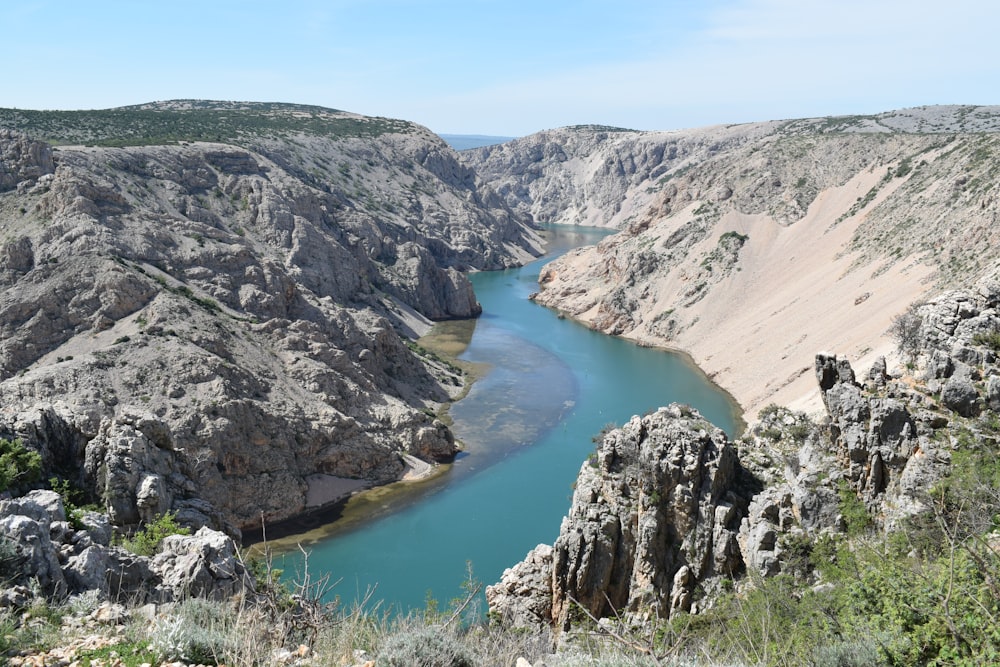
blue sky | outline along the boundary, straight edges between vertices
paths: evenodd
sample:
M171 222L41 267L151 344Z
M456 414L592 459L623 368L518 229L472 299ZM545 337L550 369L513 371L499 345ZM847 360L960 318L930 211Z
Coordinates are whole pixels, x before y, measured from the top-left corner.
M177 98L297 102L416 121L442 133L471 133L515 136L570 124L597 123L640 129L677 129L712 124L836 114L870 113L923 104L1000 104L1000 59L995 36L1000 23L1000 3L995 0L658 0L419 0L199 0L0 0L5 60L0 107L59 109L102 108Z

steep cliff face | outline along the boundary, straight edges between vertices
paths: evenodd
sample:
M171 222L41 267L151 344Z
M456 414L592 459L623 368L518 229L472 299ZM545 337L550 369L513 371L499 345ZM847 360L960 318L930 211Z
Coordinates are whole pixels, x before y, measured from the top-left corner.
M670 179L670 172L704 161L713 155L766 137L776 124L771 124L665 132L644 132L599 126L581 126L545 131L506 143L462 152L461 157L497 190L512 209L532 217L537 223L574 224L620 228L655 202L657 185Z
M553 547L539 546L523 564L505 574L504 581L486 591L491 607L515 625L550 624L567 627L579 614L573 605L579 605L598 618L624 613L651 612L665 619L673 610L691 610L695 585L721 575L732 576L744 570L737 543L740 521L746 510L746 497L740 491L740 470L733 447L723 433L689 409L674 405L641 418L636 417L620 429L609 433L579 474L571 508ZM542 579L534 583L538 596L522 596L523 580Z
M192 523L234 528L287 517L304 510L310 475L323 474L381 483L399 478L406 467L403 455L446 461L456 450L450 431L430 414L464 382L451 368L413 353L404 340L425 331L432 319L475 316L480 309L463 270L508 267L538 253L539 241L429 131L407 124L362 125L367 131L339 136L326 131L341 120L364 124L367 119L307 108L292 116L325 122L324 131L247 128L231 143L204 142L124 147L49 147L15 132L0 134L0 226L0 407L4 433L42 451L49 468L86 484L104 501L114 523L132 524L172 508Z
M517 209L540 221L611 226L622 231L594 247L567 254L544 269L538 302L563 311L607 333L684 350L739 401L750 417L770 401L818 412L823 407L806 362L817 349L838 349L867 365L893 349L885 334L891 321L911 303L944 286L966 285L987 271L998 241L992 230L1000 213L995 187L1000 170L1000 110L994 107L928 107L873 116L776 122L665 133L644 133L583 127L551 131L462 155Z

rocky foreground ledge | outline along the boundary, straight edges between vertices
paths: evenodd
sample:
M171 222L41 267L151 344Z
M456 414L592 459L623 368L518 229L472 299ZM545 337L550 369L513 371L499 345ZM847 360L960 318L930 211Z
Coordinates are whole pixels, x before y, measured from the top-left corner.
M2 588L0 592L0 608L26 609L37 594L56 600L85 593L95 593L99 599L127 600L134 604L175 602L190 597L222 599L253 590L253 583L230 537L203 526L195 535L174 535L165 537L157 554L150 557L138 555L112 543L112 529L106 515L95 512L83 512L71 523L58 493L38 489L16 499L0 500L0 534L4 543Z

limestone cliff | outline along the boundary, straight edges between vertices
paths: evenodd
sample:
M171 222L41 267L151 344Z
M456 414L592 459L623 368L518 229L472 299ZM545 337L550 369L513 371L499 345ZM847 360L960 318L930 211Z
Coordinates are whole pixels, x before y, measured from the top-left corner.
M886 333L892 319L917 300L943 287L967 285L988 270L997 251L998 183L1000 110L995 107L926 107L872 116L781 121L670 132L639 132L587 126L549 131L504 144L462 153L514 209L542 222L601 225L622 230L595 247L569 253L544 269L538 300L608 333L650 344L681 348L736 398L750 417L772 401L815 412L823 408L807 361L817 349L837 349L866 365L893 352Z
M291 516L304 510L310 476L323 474L381 483L397 479L407 467L403 455L446 461L457 451L451 433L432 413L465 381L452 368L413 352L406 343L436 319L475 316L480 309L463 271L511 266L539 253L538 237L514 217L437 136L413 124L285 105L222 105L188 102L127 109L108 116L81 111L78 122L62 127L66 115L4 111L0 116L51 140L109 143L106 134L175 123L199 121L168 142L147 134L123 142L149 145L51 147L17 132L0 132L0 436L17 437L43 453L47 469L88 487L106 505L114 524L133 524L173 508L188 522L232 529ZM193 135L224 141L187 141Z
M487 590L490 607L518 626L545 623L568 627L571 619L579 616L573 605L580 605L598 619L620 613L651 612L666 618L674 609L691 610L695 585L720 575L734 576L744 570L737 543L740 521L746 511L746 495L740 493L740 470L735 451L723 433L691 410L675 405L632 421L607 435L578 477L571 507L553 547L539 546L518 569L547 573L536 584L538 596L521 596L521 573L507 572L502 583Z

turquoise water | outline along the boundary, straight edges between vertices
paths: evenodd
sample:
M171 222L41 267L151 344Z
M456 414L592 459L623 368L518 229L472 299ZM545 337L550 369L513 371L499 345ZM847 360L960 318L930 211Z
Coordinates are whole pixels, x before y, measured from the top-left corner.
M333 592L349 603L375 586L375 597L403 612L424 607L429 596L444 603L460 596L469 564L476 579L488 584L498 581L503 570L522 559L538 543L553 543L570 502L573 483L583 461L594 449L592 438L608 423L622 424L630 418L674 401L688 403L731 435L736 427L732 402L681 357L594 332L528 300L529 293L536 291L539 269L550 257L520 269L472 275L475 291L484 309L464 358L491 364L491 369L451 411L456 435L467 447L441 483L408 504L361 527L309 546L309 569L313 578L326 574L340 582ZM549 248L555 253L600 239L604 231L555 230ZM293 573L301 568L301 557L291 556L278 565Z

